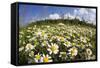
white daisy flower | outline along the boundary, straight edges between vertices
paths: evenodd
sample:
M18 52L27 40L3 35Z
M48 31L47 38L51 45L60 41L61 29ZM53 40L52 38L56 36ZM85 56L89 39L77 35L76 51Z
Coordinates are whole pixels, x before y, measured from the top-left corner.
M32 36L27 36L25 37L30 38Z
M89 56L92 55L92 50L88 48L87 47L86 52Z
M60 26L64 26L66 24L61 23L57 24Z
M42 56L38 53L39 54L36 54L34 59L36 63L38 63L42 62L41 57Z
M47 26L47 28L50 28L50 26Z
M31 33L31 30L28 29L27 32Z
M57 40L60 41L65 41L66 39L65 38L60 36L56 36Z
M49 51L49 54L53 54L51 53L56 54L59 52L58 48L59 50L59 46L58 45L54 43L55 44L51 43L52 44L47 46L50 48L46 49Z
M70 41L67 41L63 43L66 47L70 47L71 45Z
M47 39L48 38L47 34L44 34L44 39Z
M33 37L29 39L30 42L34 40L36 38L34 37Z
M68 59L67 58L67 53L65 52L60 52L60 53L59 57L63 59L64 60Z
M92 47L91 43L89 43L85 46L89 47Z
M73 47L68 50L70 55L72 56L76 56L78 53L78 51L76 47Z
M82 42L87 43L86 37L82 37L81 35L80 39Z
M30 57L33 57L34 56L34 52L32 50L29 54Z
M25 52L26 51L34 49L34 46L32 44L28 43L25 48L26 48Z
M42 45L43 46L49 45L48 41L44 41L41 43Z
M37 36L41 36L42 32L40 31L39 30L36 34Z

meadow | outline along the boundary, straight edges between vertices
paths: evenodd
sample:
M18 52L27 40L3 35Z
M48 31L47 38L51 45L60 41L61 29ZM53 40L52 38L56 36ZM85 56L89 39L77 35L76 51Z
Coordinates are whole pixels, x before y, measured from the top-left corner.
M77 19L71 19L73 20L65 19L61 19L53 20L47 19L49 20L44 20L33 22L25 26L19 28L19 63L22 64L42 63L57 62L77 61L78 60L95 60L96 58L96 25L90 24L85 21L81 21Z

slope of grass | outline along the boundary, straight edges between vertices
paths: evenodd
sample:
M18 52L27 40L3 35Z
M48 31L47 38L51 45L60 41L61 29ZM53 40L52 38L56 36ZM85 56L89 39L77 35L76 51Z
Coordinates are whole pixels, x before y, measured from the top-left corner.
M84 60L94 60L96 55L96 26L91 24L88 24L84 21L80 21L76 19L72 20L67 20L59 19L57 20L47 20L39 21L31 23L24 27L21 27L19 30L19 63L21 64L40 63L57 62L69 61Z

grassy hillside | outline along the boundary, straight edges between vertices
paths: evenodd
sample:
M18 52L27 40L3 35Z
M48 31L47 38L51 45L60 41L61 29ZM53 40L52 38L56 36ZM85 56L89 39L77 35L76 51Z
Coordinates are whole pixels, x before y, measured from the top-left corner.
M39 63L56 62L74 61L79 60L94 60L96 56L96 26L92 24L89 24L84 21L80 21L77 19L71 20L67 20L60 19L56 20L45 20L34 22L31 23L26 26L22 27L20 27L19 32L19 63L22 64Z

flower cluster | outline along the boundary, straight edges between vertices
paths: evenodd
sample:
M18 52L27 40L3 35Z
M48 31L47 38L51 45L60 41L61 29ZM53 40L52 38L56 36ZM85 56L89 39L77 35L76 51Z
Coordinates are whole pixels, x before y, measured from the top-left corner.
M96 55L95 53L96 51L96 29L92 27L88 26L78 25L71 25L63 23L60 23L56 24L51 24L41 25L35 24L31 26L23 27L25 28L20 28L19 35L19 62L23 64L24 63L40 63L57 62L68 61L83 60L94 60Z

